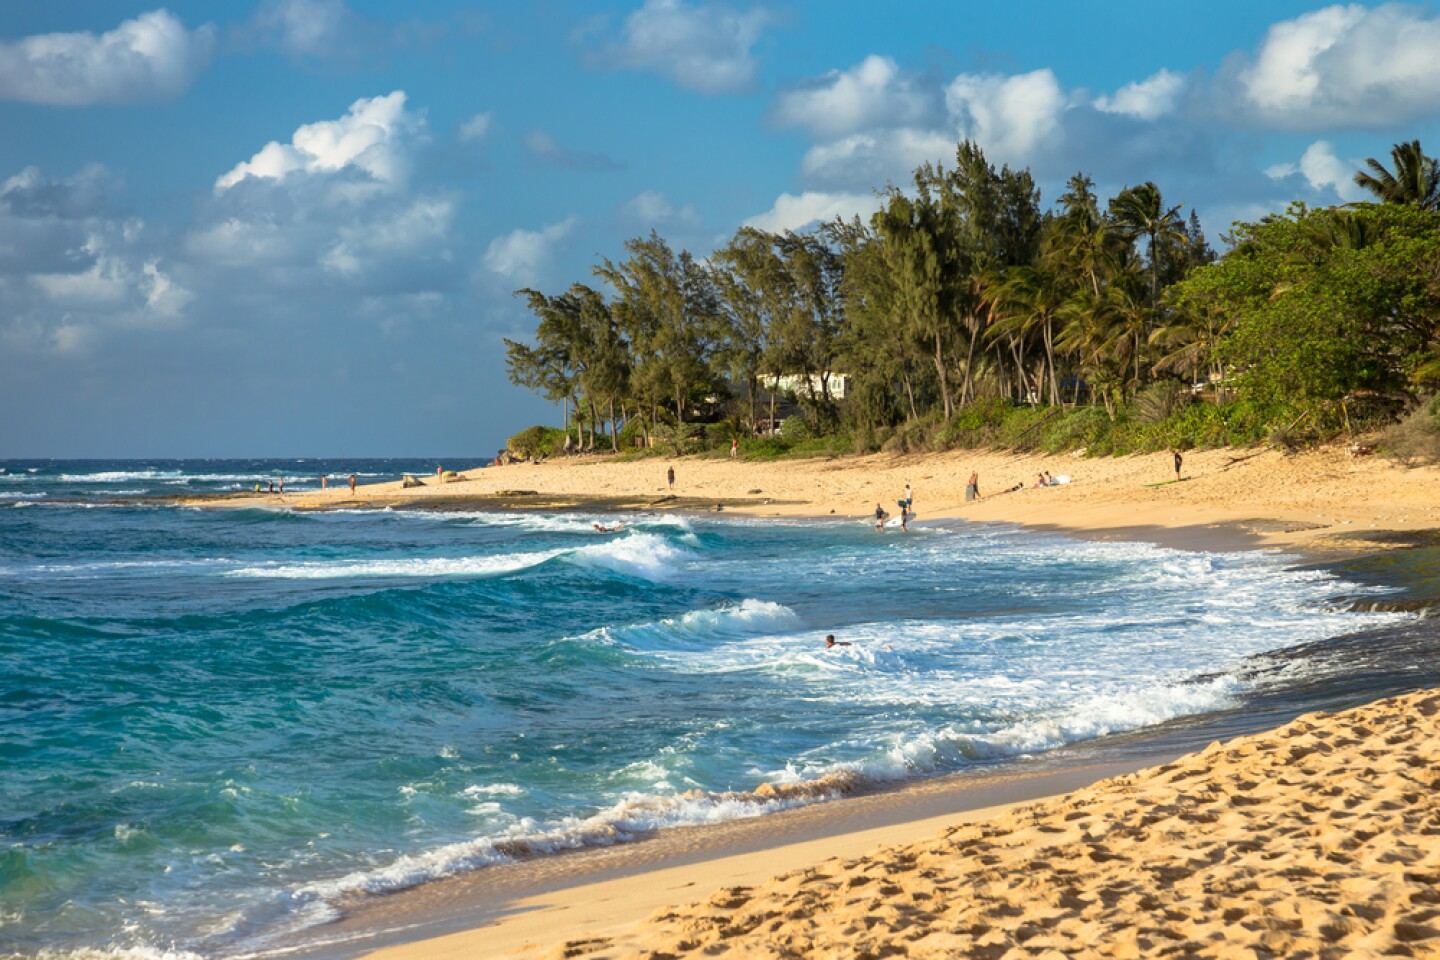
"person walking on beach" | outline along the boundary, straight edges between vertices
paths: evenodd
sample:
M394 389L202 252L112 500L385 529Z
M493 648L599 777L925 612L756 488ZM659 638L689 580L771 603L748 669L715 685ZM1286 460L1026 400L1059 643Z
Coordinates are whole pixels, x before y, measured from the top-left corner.
M980 497L978 486L978 472L973 471L967 482L965 495L967 501L972 501Z
M1183 462L1183 456L1177 448L1173 453L1174 467L1177 483L1181 478L1181 474Z
M355 493L356 487L356 476L352 473L348 479L349 489L352 495Z
M667 473L667 481L669 489L673 491L675 484L675 472L673 466L668 468Z
M735 459L738 452L738 438L732 438L730 453L730 458Z

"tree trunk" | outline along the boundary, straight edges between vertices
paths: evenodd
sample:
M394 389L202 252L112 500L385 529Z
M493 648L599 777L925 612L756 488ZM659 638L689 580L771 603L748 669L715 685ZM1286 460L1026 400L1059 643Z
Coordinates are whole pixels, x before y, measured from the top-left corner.
M758 377L751 375L747 381L748 393L749 420L747 426L747 434L753 434L756 415L756 394L758 390Z
M912 422L918 419L911 382L908 373L902 373L902 379L909 404L910 420Z
M769 403L769 418L767 426L767 434L773 436L775 428L776 393L778 389L778 375L774 384L770 390Z
M978 316L974 316L972 321L961 393L960 403L964 405L972 401L973 383L973 377L972 372L975 347L978 339L978 334L980 325Z
M1049 369L1050 402L1053 407L1060 404L1058 378L1054 358L1052 320L1047 314L1043 328L1044 342Z
M934 359L938 375L943 404L944 417L947 422L952 414L952 404L950 395L946 368L943 357L941 333L937 330L935 334L935 354Z
M613 397L609 401L609 406L610 435L612 446L612 452L618 452L618 431L615 416L615 405Z

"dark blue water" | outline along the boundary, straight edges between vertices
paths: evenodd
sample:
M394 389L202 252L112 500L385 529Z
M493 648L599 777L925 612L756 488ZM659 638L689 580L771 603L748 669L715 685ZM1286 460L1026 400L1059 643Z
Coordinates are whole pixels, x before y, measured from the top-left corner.
M391 889L520 855L621 840L642 829L755 815L826 795L837 782L887 782L987 764L1186 716L1238 710L1308 676L1305 657L1256 670L1253 656L1377 627L1404 629L1404 614L1351 612L1335 599L1387 591L1266 555L1181 553L1143 544L1097 544L999 528L957 526L882 537L860 523L790 523L637 517L621 535L598 535L586 515L206 510L125 501L141 494L247 489L259 478L358 474L371 480L434 470L435 461L215 461L21 464L0 462L0 646L0 954L91 949L219 955L261 951L276 934L324 921L346 891ZM766 782L796 787L781 799L752 792ZM823 649L827 632L851 645Z

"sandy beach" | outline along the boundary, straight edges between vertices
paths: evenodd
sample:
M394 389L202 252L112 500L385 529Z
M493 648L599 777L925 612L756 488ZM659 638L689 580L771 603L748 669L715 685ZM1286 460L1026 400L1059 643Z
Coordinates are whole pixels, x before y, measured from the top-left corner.
M1289 547L1323 552L1362 549L1378 530L1404 533L1440 527L1439 467L1406 468L1376 456L1353 457L1346 448L1334 447L1291 456L1274 450L1211 450L1186 453L1179 483L1169 454L1094 459L968 451L934 454L756 462L694 458L621 461L597 456L474 470L457 462L460 481L441 483L434 475L420 478L425 485L406 489L399 483L361 485L352 496L340 478L332 478L332 489L307 493L228 497L219 502L232 506L285 506L302 509L366 506L533 509L680 510L766 516L866 518L878 503L891 512L910 483L919 520L949 518L1011 522L1099 536L1141 539L1192 548ZM972 471L979 474L981 499L967 503L964 488ZM1034 485L1040 472L1070 479L1067 484L1038 488ZM677 478L673 491L666 484L666 471L673 466Z
M516 904L518 920L378 952L384 960L486 956L629 958L686 957L957 957L1161 956L1262 957L1440 956L1440 806L1435 769L1440 760L1440 691L1423 691L1336 714L1310 713L1270 733L1238 738L1177 760L1034 803L981 811L943 826L922 821L911 828L939 828L925 840L891 843L857 854L853 846L793 850L785 872L761 882L724 860L710 874L720 888L650 912L656 899L685 889L685 878L665 873L575 889L563 908Z

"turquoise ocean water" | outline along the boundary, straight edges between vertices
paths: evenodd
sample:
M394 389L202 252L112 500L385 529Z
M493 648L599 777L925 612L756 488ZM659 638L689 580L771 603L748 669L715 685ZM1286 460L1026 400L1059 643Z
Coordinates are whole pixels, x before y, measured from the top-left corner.
M1381 640L1335 648L1341 636L1386 637L1415 623L1406 614L1352 612L1344 600L1386 590L1266 554L1183 553L1143 544L1089 543L1002 527L955 524L881 536L859 521L789 522L638 516L621 535L597 535L587 514L207 511L127 501L146 494L247 489L258 478L357 472L370 479L434 470L434 462L181 461L160 463L2 461L0 477L0 954L253 955L284 933L326 922L346 892L392 890L519 856L623 840L640 830L750 816L825 797L838 782L874 786L983 765L1000 766L1057 746L1274 700L1292 689L1385 693L1405 664L1376 667ZM752 793L764 783L800 785L778 799ZM853 644L825 651L826 632Z

